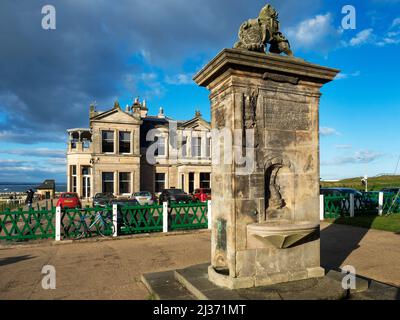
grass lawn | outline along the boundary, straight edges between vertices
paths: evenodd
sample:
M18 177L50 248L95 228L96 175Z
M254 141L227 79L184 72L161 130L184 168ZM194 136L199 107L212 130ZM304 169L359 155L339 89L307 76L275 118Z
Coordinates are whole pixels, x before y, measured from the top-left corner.
M368 178L368 191L378 191L385 187L393 187L400 186L400 175L389 175L385 176L373 177ZM330 182L322 181L321 184L322 187L345 187L357 189L361 191L365 191L365 187L362 185L360 176L355 178L344 179L336 182Z
M332 223L342 224L349 225L371 229L374 229L394 232L400 234L400 214L393 214L389 216L360 216L351 218L349 217L344 217L336 219L326 219L325 221Z

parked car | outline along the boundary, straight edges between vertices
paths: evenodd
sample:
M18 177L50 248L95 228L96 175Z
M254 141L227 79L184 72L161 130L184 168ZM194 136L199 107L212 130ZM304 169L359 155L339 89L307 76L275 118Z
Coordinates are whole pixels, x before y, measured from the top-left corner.
M159 204L161 204L164 202L168 202L168 203L172 202L181 203L188 203L192 202L192 197L181 189L177 189L171 188L173 189L167 189L163 190L159 197Z
M113 194L109 193L98 193L94 196L92 206L95 207L104 207L108 205L112 199L115 199L115 197Z
M381 192L388 193L392 193L396 194L399 193L400 188L398 187L391 187L389 188L385 188L381 189Z
M62 193L58 201L57 202L57 207L61 207L62 209L67 208L81 208L82 206L79 197L77 193L67 192L63 192L65 193Z
M135 199L129 198L131 199L125 198L120 198L118 199L111 199L109 203L110 206L117 204L117 205L122 207L127 206L135 206L139 205L139 202Z
M133 195L133 199L137 200L140 205L153 205L156 201L157 200L155 196L151 192L145 191L138 191L140 192L135 192Z
M323 195L337 195L350 194L354 194L356 198L357 196L360 197L362 196L362 193L359 191L355 189L349 188L320 188L320 194Z
M120 224L123 223L122 212L122 208L125 207L129 207L138 206L139 204L137 200L135 199L122 198L116 199L115 198L110 200L109 205L112 206L117 203L117 221L119 231L120 229ZM132 213L127 213L126 217L126 221L130 221L130 214Z
M211 200L211 189L209 188L198 188L200 189L195 189L195 191L193 193L193 200L196 202L206 202L207 200Z

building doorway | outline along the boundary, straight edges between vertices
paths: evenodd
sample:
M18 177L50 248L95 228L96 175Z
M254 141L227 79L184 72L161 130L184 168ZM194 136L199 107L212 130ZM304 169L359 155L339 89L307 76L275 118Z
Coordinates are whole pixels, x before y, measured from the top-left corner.
M190 194L193 193L194 189L194 174L195 173L191 172L189 174L189 192Z
M85 198L90 198L91 194L91 182L90 171L90 167L83 167L82 170L82 197Z

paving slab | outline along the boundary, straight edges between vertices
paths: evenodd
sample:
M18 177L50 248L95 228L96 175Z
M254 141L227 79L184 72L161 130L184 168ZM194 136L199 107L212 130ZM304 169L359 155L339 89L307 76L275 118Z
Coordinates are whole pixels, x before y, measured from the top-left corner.
M173 271L168 271L164 272L161 272L145 274L142 275L141 279L150 292L153 297L159 300L193 300L195 297L176 280Z
M212 300L216 299L221 300L250 300L292 300L296 299L305 300L315 299L334 300L344 299L348 293L341 287L341 281L327 277L316 279L309 279L267 286L246 289L232 290L221 288L212 283L208 279L208 273L207 269L209 264L202 264L193 266L175 271L175 278L194 295L199 299L207 300L208 299Z
M219 287L212 283L208 279L208 263L206 263L172 271L168 271L150 274L146 275L147 286L157 299L166 300L174 299L174 294L180 294L175 298L182 297L182 287L189 293L183 296L190 300L190 294L193 299L206 300L347 300L400 300L399 288L389 285L377 282L371 279L358 277L356 279L356 289L350 290L343 289L342 284L342 280L345 274L335 270L328 270L326 277L295 281L267 286L245 289L232 290Z

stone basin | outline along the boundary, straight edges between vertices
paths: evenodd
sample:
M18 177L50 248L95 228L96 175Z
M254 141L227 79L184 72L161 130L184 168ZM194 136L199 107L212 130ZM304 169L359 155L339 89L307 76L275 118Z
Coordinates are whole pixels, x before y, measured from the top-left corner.
M266 241L279 249L285 249L292 246L301 240L318 231L319 229L319 222L301 221L279 220L272 220L266 222L247 225L248 234L253 236L259 240Z

